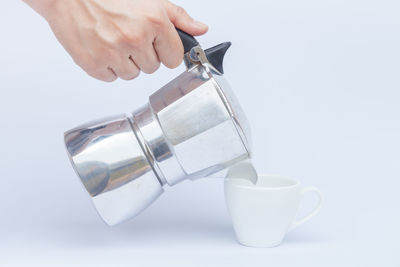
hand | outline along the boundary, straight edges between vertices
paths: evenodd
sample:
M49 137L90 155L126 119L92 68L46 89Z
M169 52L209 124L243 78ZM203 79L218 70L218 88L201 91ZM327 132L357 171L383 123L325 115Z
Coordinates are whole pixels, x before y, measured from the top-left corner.
M79 66L94 78L109 82L113 81L118 77L127 80L137 77L141 71L148 73L152 73L158 69L161 63L170 68L176 68L183 60L183 47L175 27L187 32L192 35L201 35L207 31L207 26L192 19L183 8L177 6L166 0L24 0L40 13L48 22L57 38Z

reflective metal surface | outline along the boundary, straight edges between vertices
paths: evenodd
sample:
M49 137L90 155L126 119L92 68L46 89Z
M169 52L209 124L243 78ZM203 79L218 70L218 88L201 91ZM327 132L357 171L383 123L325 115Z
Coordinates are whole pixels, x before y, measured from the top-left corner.
M154 160L154 164L153 165L158 175L164 183L168 183L169 185L173 185L186 178L187 175L182 168L174 154L172 146L166 138L154 113L150 105L146 105L133 113L133 119L137 124L139 128L137 132L141 134L148 150Z
M136 137L128 120L124 114L80 126L65 133L65 144L71 161L84 186L93 199L95 205L100 215L108 225L112 225L130 218L145 208L163 192L161 183L153 171L148 159Z
M68 131L65 135L66 147L72 163L83 184L91 196L100 216L110 225L117 224L135 216L154 201L163 191L163 184L171 186L185 179L194 179L210 175L250 157L251 149L250 129L242 110L231 90L219 71L212 67L199 45L185 55L188 70L183 73L150 96L149 103L134 111L130 117L122 115L93 122ZM192 59L188 62L190 54Z
M220 170L230 164L249 157L249 146L245 137L243 141L237 129L239 122L234 120L234 114L228 108L232 108L228 98L222 92L224 84L220 86L208 69L200 65L182 74L166 85L150 97L150 104L155 113L166 138L173 148L176 157L185 173L192 178L203 177Z
M218 88L221 95L226 105L227 110L228 110L242 140L249 154L251 155L252 147L251 130L250 125L233 91L226 80L222 76L214 75L212 76L216 83L216 87Z

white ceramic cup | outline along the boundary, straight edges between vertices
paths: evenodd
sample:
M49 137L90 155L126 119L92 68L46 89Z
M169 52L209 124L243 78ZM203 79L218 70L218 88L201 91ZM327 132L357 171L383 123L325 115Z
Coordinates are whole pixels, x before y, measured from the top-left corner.
M241 163L236 165L228 171L225 181L225 196L226 202L237 238L240 243L246 246L257 247L271 247L278 246L282 241L286 233L307 221L317 214L320 210L322 206L322 193L315 187L302 187L299 182L291 178L274 175L259 175L259 177L250 163ZM316 208L307 216L297 221L296 216L303 194L314 191L319 197L319 202Z

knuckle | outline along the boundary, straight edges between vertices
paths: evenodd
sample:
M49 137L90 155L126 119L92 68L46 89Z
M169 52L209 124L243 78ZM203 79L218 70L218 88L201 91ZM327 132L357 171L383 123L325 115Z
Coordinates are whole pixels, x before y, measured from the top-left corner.
M94 73L95 72L99 71L101 68L103 60L99 57L91 56L89 56L85 58L77 62L75 62L85 70L85 71Z
M99 80L106 82L112 82L116 80L118 78L114 75L110 74L106 74L102 72L96 71L94 72L88 72L89 75Z
M164 63L165 66L169 68L174 68L178 67L181 63L183 59L183 56L176 56L178 57L174 57L169 60L165 62Z
M88 67L94 71L100 71L102 69L103 65L103 60L102 60L99 58L94 58L89 65L90 66Z
M139 76L140 72L140 70L138 69L132 73L132 75L133 79Z
M187 12L186 11L183 7L179 6L174 7L176 8L176 13L178 17L182 16L187 15Z
M130 80L134 79L130 76L126 75L122 76L119 77L123 80Z
M140 74L140 70L135 71L132 75L132 79L137 78Z
M105 68L96 67L96 68L91 69L86 71L89 75L99 80L106 82L111 82L115 80L116 80L117 77L111 72L106 70Z
M117 77L113 75L110 75L106 77L103 77L103 79L99 79L106 82L112 82L116 80L117 78Z
M158 70L160 66L160 62L156 62L158 63L155 63L150 66L145 70L147 71L143 70L143 71L148 74L151 74Z
M122 42L125 43L129 44L132 47L136 48L140 47L144 44L146 37L145 33L141 31L135 31L137 32L132 32L124 36Z
M105 60L99 57L87 56L76 60L74 59L75 63L81 67L86 73L92 77L106 82L110 82L114 81L117 77L111 72L106 71L106 68L103 62Z
M81 65L84 70L90 74L94 74L98 72L98 68L94 62L86 62L83 66Z
M162 16L161 12L154 12L154 13L147 15L147 20L153 25L151 26L161 27L164 23L165 21L163 15Z
M126 80L130 80L134 79L139 76L140 72L141 71L137 70L130 73L127 73L123 75L120 76L121 79Z
M167 65L167 67L172 69L177 67L181 64L182 60L174 60L176 61L171 61L169 65Z
M116 35L114 40L112 41L115 43L119 45L120 44L124 45L122 44L128 43L129 38L130 40L130 35L127 33L120 32L120 33Z

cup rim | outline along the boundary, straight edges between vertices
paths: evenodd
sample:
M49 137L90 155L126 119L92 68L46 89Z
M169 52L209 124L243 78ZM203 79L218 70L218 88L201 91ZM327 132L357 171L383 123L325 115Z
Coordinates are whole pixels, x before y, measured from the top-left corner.
M225 183L237 187L255 190L276 190L289 189L300 185L300 181L298 179L288 176L273 174L259 174L258 177L274 177L283 178L291 181L294 184L269 187L263 186L257 186L256 184L246 185L229 182L230 180L241 179L243 180L245 178L241 178L239 177L235 178L231 177L232 178L225 177Z

